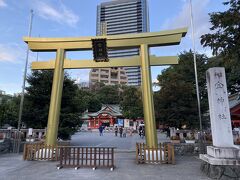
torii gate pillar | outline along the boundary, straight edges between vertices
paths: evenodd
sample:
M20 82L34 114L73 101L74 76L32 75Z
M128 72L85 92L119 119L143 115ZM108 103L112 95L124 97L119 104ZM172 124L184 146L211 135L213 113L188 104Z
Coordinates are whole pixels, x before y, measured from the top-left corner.
M155 118L154 108L153 99L152 87L151 74L149 52L149 48L147 44L142 44L140 47L141 56L141 60L142 80L142 92L143 102L144 116L145 126L146 140L146 144L150 147L157 147L157 136Z
M59 119L61 106L62 94L63 85L64 75L64 68L63 70L64 63L65 53L64 49L58 49L57 52L56 61L54 71L52 88L51 95L50 105L49 109L48 122L47 129L46 144L49 145L55 145L58 133Z

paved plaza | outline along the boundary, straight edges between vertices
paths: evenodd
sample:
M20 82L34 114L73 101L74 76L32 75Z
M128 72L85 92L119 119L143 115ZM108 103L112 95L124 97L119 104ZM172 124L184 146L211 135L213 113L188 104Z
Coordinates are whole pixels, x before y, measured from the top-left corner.
M208 179L205 175L201 173L200 168L201 161L197 157L191 156L176 156L176 165L151 165L145 164L137 165L135 162L135 155L134 150L136 142L142 142L143 140L136 134L130 137L125 138L115 137L113 133L105 133L102 137L96 132L81 132L74 135L71 142L72 145L91 146L113 146L117 148L115 156L116 164L115 162L116 168L113 172L108 169L97 169L94 171L89 168L82 168L75 170L72 168L64 168L59 170L55 169L58 162L34 161L22 161L22 155L8 154L0 155L0 180L58 180L62 179L75 180L79 179L98 180L96 179L109 180L121 179L128 180L156 180L160 179L165 180L203 180ZM165 134L158 134L159 141L167 141Z
M127 137L125 138L120 138L119 135L119 133L117 137L111 132L104 132L102 137L101 137L97 131L94 132L79 132L72 136L71 145L82 146L90 146L107 147L111 146L112 147L116 147L116 150L123 151L135 151L136 147L136 142L145 142L145 139L139 138L141 137L137 134L133 134L132 136L127 135ZM170 140L166 138L166 135L162 133L158 133L158 142L166 142L170 141Z

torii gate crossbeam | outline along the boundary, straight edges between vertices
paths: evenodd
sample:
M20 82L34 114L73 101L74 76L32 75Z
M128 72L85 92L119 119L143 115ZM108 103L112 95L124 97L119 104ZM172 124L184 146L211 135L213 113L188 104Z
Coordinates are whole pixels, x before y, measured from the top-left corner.
M48 120L46 145L55 145L56 143L58 128L62 93L64 70L65 69L94 68L107 67L140 66L142 71L142 91L146 137L146 144L150 147L157 147L157 137L154 110L152 91L151 71L150 66L153 65L164 65L177 64L177 57L173 56L161 57L149 56L149 47L176 45L180 43L182 37L186 36L187 28L158 32L146 33L130 34L106 36L85 37L77 38L39 38L25 37L24 40L32 51L44 52L52 51L56 52L56 60L45 62L32 62L32 69L38 70L43 69L54 69L54 74ZM107 45L109 49L115 49L140 48L140 56L135 56L127 58L114 58L109 60L109 62L95 62L91 60L68 60L65 56L65 51L92 50L92 39L99 39L105 38L107 41Z

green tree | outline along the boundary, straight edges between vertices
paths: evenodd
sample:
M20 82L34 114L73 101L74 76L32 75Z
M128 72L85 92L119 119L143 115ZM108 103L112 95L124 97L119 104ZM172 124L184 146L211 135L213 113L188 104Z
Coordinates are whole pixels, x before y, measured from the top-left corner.
M83 102L85 107L87 107L88 111L91 112L96 112L100 110L102 106L102 105L97 95L96 96L96 92L88 90L81 90L79 91L79 95L82 99L82 103Z
M120 87L117 85L105 85L101 87L99 87L101 88L94 92L97 94L98 98L102 104L119 104L120 102Z
M160 91L156 92L154 95L155 112L156 116L156 120L163 124L180 128L184 125L187 125L188 128L195 128L199 127L198 112L197 105L197 101L195 87L195 81L193 61L193 54L190 50L190 52L185 52L179 55L179 65L173 65L163 71L161 75L158 75L159 86L161 87ZM206 64L208 59L205 55L197 54L197 65L198 69L200 93L201 100L202 114L208 109L206 97L207 95L205 83L206 84L205 76Z
M8 124L14 127L17 127L18 117L19 107L20 97L18 96L11 97L3 96L1 97L0 98L2 99L0 105L0 127L4 125L4 124Z
M27 81L29 85L26 89L27 91L25 98L24 108L23 115L23 121L28 127L37 128L45 128L47 125L48 116L50 100L52 84L53 75L53 71L33 71L32 75L28 76ZM79 94L79 90L77 86L71 78L65 72L64 79L61 108L58 136L63 139L68 139L75 132L80 124L80 120L79 118L80 114L87 108L84 103L83 100Z
M226 71L228 90L232 93L238 92L240 89L240 68L239 64L240 60L240 22L240 0L229 0L223 3L224 5L228 5L230 8L223 12L216 12L210 14L210 21L213 26L209 29L213 32L201 36L201 44L205 47L211 47L213 55L217 55L217 61L211 63L212 65L225 67ZM215 58L211 61L216 60Z
M133 119L142 118L143 116L143 109L141 97L141 93L140 89L137 88L133 86L128 86L130 87L124 87L123 90L122 95L122 99L120 103L120 106L122 110L123 116L126 118Z
M96 82L90 85L90 91L92 92L96 92L100 90L103 86L104 86L106 85L102 82Z

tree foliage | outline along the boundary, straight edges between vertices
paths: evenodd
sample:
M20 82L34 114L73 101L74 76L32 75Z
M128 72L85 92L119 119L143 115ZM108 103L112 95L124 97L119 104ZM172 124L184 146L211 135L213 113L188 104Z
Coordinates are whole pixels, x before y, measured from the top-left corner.
M173 126L180 128L184 125L187 125L188 128L195 128L199 127L198 112L197 105L197 101L195 87L195 81L193 61L193 54L190 50L190 52L185 52L179 55L179 65L173 65L163 71L161 75L158 76L159 85L162 89L154 94L154 99L156 119L162 124ZM201 54L197 54L197 58L198 76L202 109L202 113L206 111L208 107L206 97L207 95L205 83L205 76L207 57Z
M217 56L209 59L208 65L209 69L211 67L223 67L225 68L227 85L228 92L231 94L233 94L240 91L240 70L239 61L235 59L229 59L231 58L226 59L226 57L221 56Z
M212 25L213 26L209 29L214 32L213 33L209 33L202 36L201 38L201 42L205 47L207 46L211 47L212 50L214 55L225 54L230 56L233 54L237 54L239 58L240 53L239 49L240 45L240 23L239 25L240 19L240 1L238 0L230 0L222 4L226 5L230 5L229 9L223 12L215 12L210 14L210 21Z
M23 121L28 127L37 128L45 128L47 125L48 116L50 100L52 86L53 72L51 71L33 71L32 75L28 76L27 81L29 85L26 89L27 91L25 98L25 103L23 115ZM59 124L59 129L58 136L63 139L68 139L77 129L80 124L80 118L79 120L80 113L84 111L87 108L84 103L79 93L78 87L70 77L65 72L64 79L62 98L61 109Z
M98 97L98 98L102 104L119 104L120 102L120 89L118 85L105 85L101 87L96 91L95 92Z
M142 118L143 116L143 109L141 97L141 91L136 87L130 86L128 87L124 87L123 90L122 95L122 99L120 103L120 106L122 110L123 116L126 118L133 119Z
M88 108L86 109L90 112L96 112L100 110L102 106L102 105L95 91L91 90L80 90L79 93L79 95L82 99L82 103L84 103L84 106Z
M4 124L8 124L14 127L17 127L18 119L19 106L20 102L20 97L18 96L11 97L7 96L1 96L0 99L1 99L0 106L0 126L1 128Z
M210 14L210 21L213 26L209 29L213 32L201 36L201 44L205 47L209 47L212 49L213 55L217 55L219 62L215 61L213 64L217 66L221 66L225 67L226 71L228 90L232 93L238 92L240 89L240 68L239 64L240 60L240 20L240 0L229 0L223 3L224 5L228 5L229 9L223 12L216 12Z

